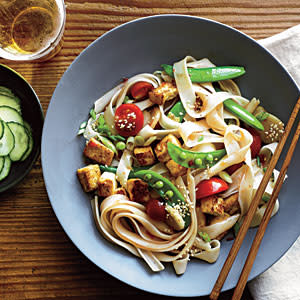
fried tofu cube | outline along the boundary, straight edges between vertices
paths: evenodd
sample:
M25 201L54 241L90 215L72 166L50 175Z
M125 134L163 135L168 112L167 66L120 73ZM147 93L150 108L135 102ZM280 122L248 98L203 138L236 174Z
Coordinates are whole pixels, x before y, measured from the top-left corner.
M102 197L107 197L114 194L116 189L117 189L117 185L116 174L109 172L104 172L100 177L98 183L98 195Z
M227 220L230 216L229 214L225 213L221 216L217 216L211 219L210 221L210 225L211 225L222 222L223 221ZM224 236L228 233L229 230L227 230L218 235L215 239L220 240L222 240Z
M171 175L174 177L182 176L186 174L187 170L187 168L180 165L173 160L171 159L166 163L166 167L167 167Z
M224 213L224 208L223 203L224 203L223 199L214 195L213 195L205 198L203 198L200 200L201 204L200 206L203 213L205 213L216 216L222 216Z
M129 179L127 182L127 189L129 196L130 200L135 202L144 203L150 200L150 194L148 188L148 184L142 180L138 178L132 178L134 179Z
M105 146L94 138L91 138L86 145L83 152L85 156L99 163L100 164L110 165L112 161L114 156L114 152Z
M171 158L168 152L167 143L169 142L177 146L181 147L181 144L177 137L171 134L169 134L160 141L156 146L154 150L157 158L160 162L166 162L170 160Z
M199 206L196 207L196 212L197 220L198 228L200 228L206 226L206 215L204 214Z
M155 156L151 146L146 146L148 147L135 147L134 150L134 154L140 166L146 166L153 165L155 162Z
M152 102L157 104L160 105L164 104L165 102L173 99L178 95L178 91L176 86L172 83L170 82L162 82L160 86L154 89L149 92L149 98Z
M89 192L97 189L98 185L98 181L101 174L99 166L100 165L94 164L93 165L89 165L85 167L81 168L77 170L77 175L82 186L85 192Z
M123 187L120 187L116 189L114 193L114 194L118 194L122 195L127 196L127 192L126 191Z
M238 193L236 193L224 199L223 205L224 207L224 211L230 215L232 215L239 211L240 210L240 206L238 200Z

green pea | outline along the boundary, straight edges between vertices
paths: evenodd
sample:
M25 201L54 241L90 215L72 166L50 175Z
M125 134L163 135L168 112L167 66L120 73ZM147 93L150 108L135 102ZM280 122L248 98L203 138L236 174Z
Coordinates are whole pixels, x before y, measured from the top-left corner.
M202 165L202 159L200 158L196 158L194 162L197 167L203 166Z
M206 157L206 159L208 162L212 162L214 158L212 154L208 154Z
M152 175L150 174L145 174L144 178L146 182L147 181L150 181L152 179Z
M166 190L165 196L170 199L171 198L172 198L174 194L172 190L168 190L167 192Z
M185 160L187 158L187 154L185 152L181 152L179 155L179 157L181 160Z
M141 146L144 145L145 140L144 139L142 136L136 136L134 140L134 141L137 146Z
M155 184L155 187L159 189L163 187L164 186L163 182L159 180L159 182L158 180Z
M120 150L121 151L125 149L126 145L124 142L121 141L117 143L116 146L117 150Z

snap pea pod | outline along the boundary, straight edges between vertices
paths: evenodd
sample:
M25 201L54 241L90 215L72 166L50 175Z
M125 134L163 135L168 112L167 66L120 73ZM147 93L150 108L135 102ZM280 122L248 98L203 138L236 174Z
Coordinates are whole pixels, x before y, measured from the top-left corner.
M232 79L240 76L244 74L246 72L245 71L244 67L232 66L220 66L222 67L200 68L202 69L192 68L188 68L188 73L192 82L198 83L205 82L214 82L228 79ZM165 72L170 76L174 77L173 70L173 66L165 64L161 65Z
M171 181L154 171L150 170L141 170L134 173L135 177L142 179L144 181L152 188L165 200L166 204L178 210L181 216L184 221L184 228L190 225L191 219L188 205L184 197L177 188Z
M116 173L117 169L117 167L103 165L99 165L101 173L102 172L107 172ZM132 169L134 170L130 171L128 178L135 178L137 177L133 174L136 172L142 170L147 170L152 166L147 166L143 167L136 167Z
M254 128L262 131L264 130L264 126L262 124L255 116L248 112L248 111L231 99L228 99L223 102L226 109L235 115L245 123Z
M181 101L178 101L171 109L168 114L168 117L174 120L179 122L180 123L182 122L184 117L186 113L186 111Z
M193 168L204 169L208 167L210 167L217 163L226 153L225 149L218 150L210 152L195 152L181 148L171 143L166 144L168 148L168 152L171 158L177 163L187 168Z
M229 111L235 115L241 120L248 125L254 128L262 131L264 130L264 126L262 124L256 117L241 106L233 100L231 99L226 99L223 103L225 108ZM217 88L216 89L217 92L221 92L221 90Z
M117 151L115 145L107 138L103 136L99 136L99 138L103 145L110 149L111 150L116 154L117 154Z

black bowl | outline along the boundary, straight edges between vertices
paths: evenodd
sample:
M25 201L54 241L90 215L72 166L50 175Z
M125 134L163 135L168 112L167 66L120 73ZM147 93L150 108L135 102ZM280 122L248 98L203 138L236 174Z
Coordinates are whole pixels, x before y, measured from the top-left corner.
M12 69L4 65L0 64L0 86L4 86L12 90L12 91L20 100L22 115L24 120L28 122L32 129L32 133L34 145L30 155L22 162L13 162L8 176L4 180L0 181L0 193L16 185L28 174L38 157L39 157L42 131L44 119L43 111L38 97L28 82L18 73Z

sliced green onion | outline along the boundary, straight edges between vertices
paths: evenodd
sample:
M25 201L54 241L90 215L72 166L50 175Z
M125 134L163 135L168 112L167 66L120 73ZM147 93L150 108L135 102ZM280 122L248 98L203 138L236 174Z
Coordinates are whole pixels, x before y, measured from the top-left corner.
M221 171L218 175L219 175L219 177L228 183L232 183L232 179L230 175L225 171Z
M200 237L205 241L203 242L210 242L211 240L209 236L206 232L203 232L199 231L198 233Z
M234 234L236 237L238 233L241 226L240 222L238 220L234 225L233 228Z
M261 167L260 157L258 155L256 158L258 167Z
M270 200L270 196L265 194L262 196L262 201L266 203Z
M77 133L77 135L80 135L84 133L85 131L85 129L79 129Z
M204 137L202 136L201 135L198 139L198 143L199 142L203 141Z
M79 135L83 134L87 125L87 122L85 121L81 123L79 127L79 129L77 133L77 135Z
M126 144L126 149L129 149L127 150L132 151L134 147L134 138L135 137L131 136L127 139Z
M131 103L133 103L135 101L131 99L130 100L129 96L125 96L124 100L123 101L124 104Z
M96 113L94 109L92 108L90 111L90 115L94 121L95 119L96 121Z
M125 142L126 140L126 138L120 135L114 135L113 137L117 140Z
M256 117L259 121L263 121L267 119L268 118L270 114L268 112L262 111L262 112L256 115Z
M156 136L152 136L150 137L145 141L144 146L148 146L152 144L157 138Z

